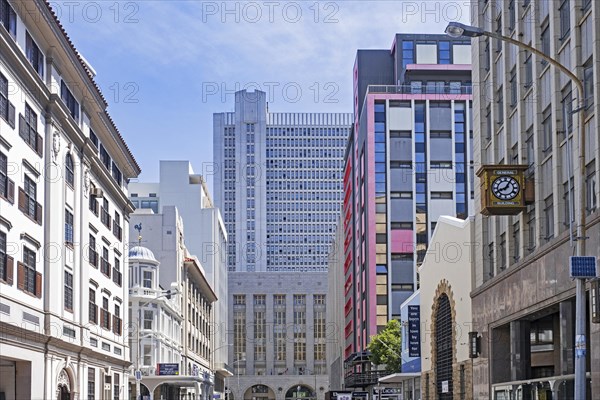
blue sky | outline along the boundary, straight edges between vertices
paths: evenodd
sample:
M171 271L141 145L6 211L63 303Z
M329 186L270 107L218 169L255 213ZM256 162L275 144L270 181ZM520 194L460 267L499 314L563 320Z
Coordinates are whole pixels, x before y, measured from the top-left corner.
M395 33L442 33L449 20L469 21L468 0L450 1L237 1L162 0L125 1L50 1L77 48L98 73L96 79L109 103L109 111L143 169L140 181L158 180L158 160L191 160L196 173L201 173L212 160L212 113L233 110L233 90L258 88L268 93L270 111L327 112L352 112L352 70L356 49L390 48Z

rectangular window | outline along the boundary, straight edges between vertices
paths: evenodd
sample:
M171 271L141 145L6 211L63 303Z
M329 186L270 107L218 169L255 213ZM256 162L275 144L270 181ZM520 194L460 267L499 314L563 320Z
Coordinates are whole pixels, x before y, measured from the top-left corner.
M69 210L65 210L65 243L72 246L73 244L73 215Z
M530 209L527 214L528 220L528 248L529 252L533 252L533 251L536 247L536 235L535 214L535 209Z
M411 192L391 192L390 194L390 198L393 199L412 199L413 197L413 193Z
M89 321L95 324L97 324L98 320L98 307L96 304L96 294L95 290L90 288L89 291Z
M66 270L64 273L64 306L65 310L72 312L73 310L73 275Z
M570 85L563 90L562 108L563 112L563 132L566 138L572 132L573 124L573 116L572 109L573 111L572 97L572 93Z
M12 285L12 267L13 269L12 257L11 260L9 263L9 258L7 255L7 238L5 232L0 232L0 280L11 283Z
M502 22L502 14L499 14L499 15L496 20L496 28L495 33L499 35L503 35ZM502 50L502 40L500 39L496 39L496 52L501 52Z
M484 67L485 71L489 71L491 67L491 63L490 46L490 42L489 38L485 38L484 58Z
M585 101L584 103L586 111L589 110L594 103L594 97L593 68L593 64L591 59L584 66L584 97Z
M111 159L105 147L101 145L100 150L100 158L102 163L106 168L106 169L110 171L111 167Z
M149 310L144 310L144 329L147 330L152 330L153 320L153 311Z
M120 375L115 373L113 376L113 399L115 400L119 400L120 398Z
M43 54L38 46L28 32L26 32L26 54L27 58L36 71L40 77L44 78L44 58Z
M544 209L543 211L544 215L545 237L546 241L548 241L554 237L554 219L553 202L553 198L551 194L549 197L545 199L544 204Z
M37 128L37 115L29 105L25 102L25 110L24 115L19 115L19 134L22 139L35 151L41 156L43 153L42 143L42 139L40 135L38 135Z
M109 302L108 298L104 297L103 298L103 302L101 312L101 323L101 327L105 329L110 330L111 324L110 313L108 308L109 306Z
M24 246L23 255L23 273L22 282L23 290L32 294L36 294L36 253L32 250Z
M120 170L114 161L112 161L112 176L116 181L119 187L122 183L122 174Z
M430 168L433 169L452 169L452 161L430 161Z
M510 82L511 94L510 92L511 98L511 107L516 107L518 100L518 84L516 74L516 68L513 68L510 73Z
M552 150L552 144L553 146L552 139L553 134L552 127L552 114L551 109L549 106L543 113L542 127L543 141L543 149L542 149L544 156L548 155Z
M510 0L508 5L509 21L509 27L508 27L510 32L514 31L516 24L516 13L515 0Z
M503 88L504 87L500 86L496 93L497 103L497 109L496 122L501 126L504 122L504 113Z
M95 149L99 149L99 141L97 135L90 129L89 138L90 136L91 143L97 148Z
M95 369L90 367L88 368L87 399L90 400L95 400Z
M13 104L8 100L8 79L0 72L0 118L4 119L8 124L11 128L15 129L15 108Z
M570 32L570 0L562 0L559 8L560 28L560 40L565 40Z
M153 275L152 271L143 271L143 287L146 288L152 288Z
M453 197L453 193L451 192L431 192L431 199L452 199Z
M531 53L527 52L526 51L525 68L525 76L524 87L527 88L531 87L533 83L533 70L532 57Z
M109 277L110 277L111 273L111 266L109 262L109 252L107 248L103 247L101 262L101 272L105 275Z
M436 131L432 130L431 132L430 130L430 138L433 139L446 139L451 138L451 131Z
M595 168L595 163L593 162L586 167L587 172L586 183L586 193L587 197L586 204L586 208L588 215L596 211L598 203L597 194L597 184Z
M3 25L6 30L15 38L16 36L16 14L14 10L10 5L7 0L0 0L0 24Z
M38 204L36 200L37 196L37 185L32 179L25 175L24 182L24 188L20 189L19 196L19 207L21 211L36 221L41 222L41 207L38 207Z
M79 121L79 104L76 100L72 93L68 88L64 81L61 81L61 98L64 103L65 104L74 120L78 123Z
M550 55L550 31L549 26L546 26L543 30L541 36L541 50L544 54L549 55ZM541 62L542 65L546 65L548 63L547 61L542 59Z

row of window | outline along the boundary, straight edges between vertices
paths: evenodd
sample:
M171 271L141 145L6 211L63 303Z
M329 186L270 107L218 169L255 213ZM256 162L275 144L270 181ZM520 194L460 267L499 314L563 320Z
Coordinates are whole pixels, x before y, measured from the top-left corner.
M274 148L296 148L296 147L308 149L313 148L325 148L329 147L338 148L344 148L346 144L346 139L342 138L338 139L333 139L305 138L293 139L286 137L280 138L267 138L266 143L267 149Z
M101 309L96 302L97 294L97 287L89 288L88 318L89 322L97 324L102 328L106 330L112 330L112 332L118 335L123 335L123 325L121 317L120 319L121 309L121 304L115 302L114 307L114 314L111 315L109 308L109 298L106 292L102 291L101 302L102 300Z
M88 261L95 269L100 267L100 271L109 279L112 277L113 282L120 287L122 286L122 282L121 261L118 255L115 253L113 260L114 260L114 265L110 265L109 249L103 245L101 254L98 253L96 243L96 239L94 235L90 233L88 246Z

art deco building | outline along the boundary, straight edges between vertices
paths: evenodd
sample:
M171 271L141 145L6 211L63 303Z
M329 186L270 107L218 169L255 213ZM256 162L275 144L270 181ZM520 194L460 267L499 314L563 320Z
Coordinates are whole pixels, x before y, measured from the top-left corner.
M312 312L322 312L322 324L325 320L328 255L339 216L342 192L342 164L343 152L352 120L349 113L275 113L267 110L266 93L241 91L235 94L235 112L214 114L215 202L222 210L228 235L229 301L231 343L233 347L229 361L236 376L228 379L228 386L235 399L248 398L257 396L271 399L301 396L323 398L327 385L324 331L312 332ZM232 325L244 304L245 325L263 327L240 332ZM274 341L259 335L268 326L267 333L278 336ZM282 338L295 335L294 343ZM292 326L296 323L303 327L297 332ZM275 325L279 331L272 334Z
M136 177L140 170L123 137L106 111L107 103L94 80L95 72L75 48L46 1L0 1L0 397L10 399L64 399L75 398L124 399L128 397L129 345L123 328L128 324L128 277L122 272L126 265L128 235L128 214L134 210L127 196L129 179Z

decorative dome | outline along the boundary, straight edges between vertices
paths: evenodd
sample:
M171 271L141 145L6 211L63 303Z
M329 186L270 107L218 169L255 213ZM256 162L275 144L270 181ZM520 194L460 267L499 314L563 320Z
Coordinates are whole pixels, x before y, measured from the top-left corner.
M129 251L129 258L132 259L134 258L143 260L150 261L158 262L155 257L152 251L145 247L139 246L133 246Z

